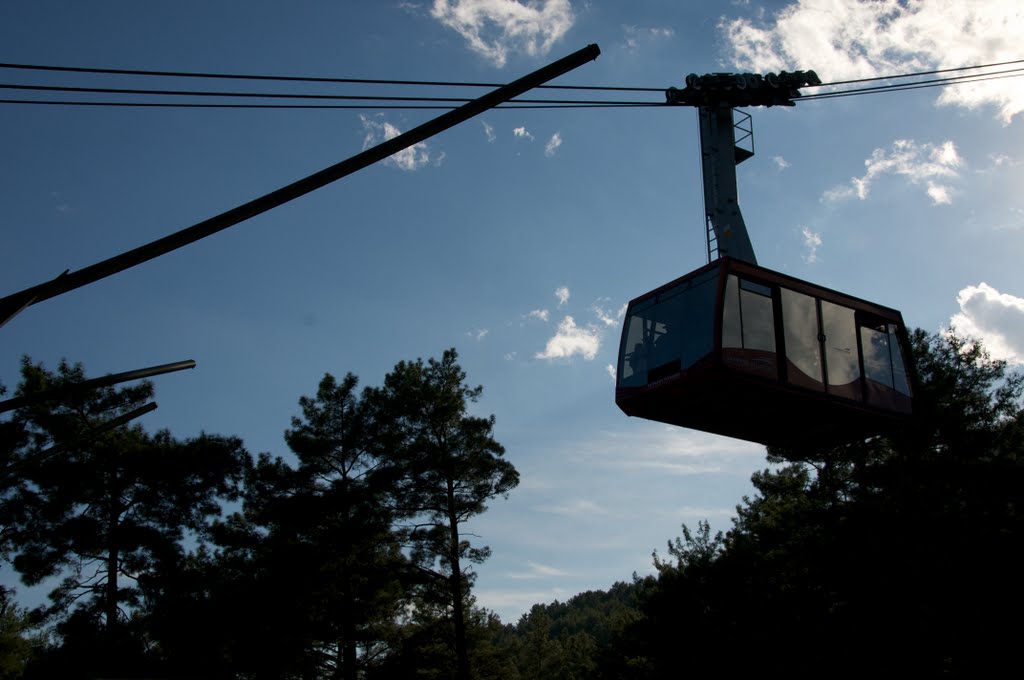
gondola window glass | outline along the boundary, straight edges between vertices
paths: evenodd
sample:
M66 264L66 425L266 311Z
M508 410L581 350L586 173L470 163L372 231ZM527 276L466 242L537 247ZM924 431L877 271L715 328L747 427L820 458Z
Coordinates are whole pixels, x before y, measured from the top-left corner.
M723 347L775 352L773 307L770 288L753 282L739 280L736 276L730 274L726 289L726 299L723 311Z
M740 287L741 312L743 317L743 348L772 352L775 350L774 314L770 288L749 281L741 280Z
M716 272L709 272L701 276L683 282L651 299L636 305L630 310L620 364L620 386L629 387L640 386L677 373L711 352L713 344L713 326Z
M909 381L897 337L895 324L881 324L875 327L861 327L861 333L866 379L895 390L904 395L910 396Z
M730 366L769 377L776 377L774 315L771 288L730 275L726 287L726 298L723 310L723 360Z
M723 348L743 348L738 277L730 275L727 281L723 308L722 343Z
M634 313L627 318L627 327L620 360L620 369L619 384L625 386L640 386L645 384L647 371L643 343L645 319L642 314Z
M883 325L877 328L862 327L861 331L866 379L894 389L894 381L892 361L890 350L889 335L884 325Z
M656 305L652 308L656 313L656 319L645 339L646 360L648 373L647 381L651 382L678 373L680 369L681 338L686 332L682 312L686 297L686 283L658 296Z
M889 324L887 329L889 336L889 344L893 363L894 387L897 391L904 395L911 396L910 382L900 344L897 337L897 326L894 324Z
M712 351L714 342L714 318L715 300L718 277L718 271L711 271L693 279L681 302L680 315L683 321L682 332L679 337L682 367L688 368Z
M815 389L823 389L818 318L815 298L782 287L781 298L788 380L792 384Z
M829 390L831 394L861 401L860 374L855 315L854 310L822 300L821 304L822 328L825 340L825 353Z

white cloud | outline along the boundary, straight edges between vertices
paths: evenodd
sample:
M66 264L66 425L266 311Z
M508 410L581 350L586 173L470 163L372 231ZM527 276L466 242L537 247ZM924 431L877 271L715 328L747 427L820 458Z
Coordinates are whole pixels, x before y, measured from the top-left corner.
M675 30L669 27L642 27L634 25L624 25L622 26L626 48L632 52L638 50L641 44L658 40L666 40L675 36Z
M576 517L581 516L605 515L610 514L607 509L589 500L583 499L577 499L554 505L548 505L537 507L539 511L556 514Z
M935 178L957 178L962 161L953 142L948 140L937 146L930 143L919 144L912 140L895 140L889 150L878 147L864 163L867 171L864 176L851 179L849 184L835 187L823 193L823 200L832 201L855 197L864 200L868 197L872 183L881 176L894 175L902 177L914 185L925 184L927 192L935 205L951 203L951 187L936 183Z
M546 590L530 591L506 590L490 590L483 588L474 588L473 593L478 603L485 608L493 610L512 610L518 612L528 612L533 604L549 602L559 599L564 600L577 593L560 588L554 588ZM507 618L507 614L502 614L502 621L511 622L515 620Z
M736 513L735 508L715 508L688 506L683 506L675 511L676 513L685 517L693 517L701 519L707 519L712 517L727 518L734 516Z
M619 319L613 316L600 305L595 304L593 310L599 321L601 321L605 326L614 327L619 325Z
M385 163L393 165L404 171L414 171L430 163L431 159L426 143L421 142L394 154L386 159ZM364 137L363 146L364 150L400 135L401 131L395 125L383 120L377 121L360 114L360 119L364 129ZM434 159L434 166L440 164L444 157L443 153L438 157Z
M617 372L616 367L612 364L606 364L606 371L613 383L617 381Z
M1024 228L1024 209L1016 208L1009 208L1010 218L1006 221L992 226L993 231L1016 231Z
M517 357L517 352L513 351L504 354L504 359L507 361L512 361L516 359Z
M568 288L564 286L557 288L554 294L559 302L559 307L564 306L568 301L570 297L570 292Z
M579 354L586 360L594 360L600 347L600 334L598 329L594 327L578 327L572 316L566 316L559 324L555 335L548 340L544 351L534 355L539 359L567 359Z
M544 153L546 157L553 157L563 141L559 132L555 132L546 144Z
M542 56L548 53L553 45L567 33L574 23L574 17L569 0L529 0L525 4L516 0L435 0L430 14L445 26L456 31L468 42L470 49L484 57L498 67L504 66L510 53L519 52L532 56Z
M521 126L513 129L513 133L515 137L527 138L531 141L534 141L534 136L523 126Z
M938 185L932 182L928 182L926 191L929 196L935 205L947 205L952 203L952 199L950 193L950 188L943 185Z
M989 153L989 159L991 162L991 169L1001 168L1002 167L1012 163L1010 157L1004 154Z
M496 139L496 135L493 126L484 121L481 121L488 143L493 143Z
M527 561L528 571L522 572L510 572L506 573L507 577L518 580L531 580L555 577L570 576L569 572L550 566L531 561Z
M778 170L781 171L789 168L790 164L784 157L780 156L774 156L772 160L774 161L776 165Z
M961 311L950 319L951 326L960 334L980 340L994 358L1002 359L1015 364L1024 364L1024 298L1000 292L983 282L976 286L967 286L959 292L957 300Z
M606 432L598 439L587 442L587 448L580 450L580 464L609 468L650 469L681 476L716 473L749 475L753 461L762 460L766 449L762 445L671 426L662 426L634 432Z
M731 58L737 68L764 71L801 68L813 68L825 82L1011 61L1020 58L1020 46L1024 41L1024 13L1018 0L991 0L968 2L961 0L879 0L871 2L843 0L798 0L771 14L761 13L755 18L722 19L719 25L731 49ZM973 108L984 105L996 106L1005 124L1024 109L1024 84L1015 78L943 87L937 102Z
M477 329L470 331L466 333L467 336L473 338L478 341L482 341L489 333L489 329L483 328L485 329Z
M803 227L802 232L804 243L807 253L803 258L806 263L814 263L818 261L817 254L817 250L822 244L822 240L820 234L813 232L807 227Z
M549 310L545 309L531 310L527 315L528 318L534 318L546 322L549 320L550 315Z

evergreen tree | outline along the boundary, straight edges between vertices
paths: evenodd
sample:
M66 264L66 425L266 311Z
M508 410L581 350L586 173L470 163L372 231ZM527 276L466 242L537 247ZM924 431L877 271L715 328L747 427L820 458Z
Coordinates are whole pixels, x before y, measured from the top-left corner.
M404 567L398 541L392 529L391 505L384 496L390 489L382 473L377 421L388 414L373 414L370 403L356 394L357 378L349 373L340 383L328 373L321 381L315 398L301 397L302 417L292 418L292 428L285 433L286 442L299 459L295 485L296 491L277 519L274 530L285 530L303 539L313 570L305 575L307 586L313 585L318 605L312 614L319 620L318 638L334 649L335 677L355 680L360 667L377 656L388 635L387 631L398 609L402 592L398 577Z
M205 531L209 519L220 512L220 500L236 497L246 454L239 440L205 435L185 441L176 440L166 430L150 435L137 426L100 431L99 426L138 407L153 395L150 383L117 389L109 387L85 392L72 389L85 378L82 366L62 362L55 373L24 358L19 397L56 389L55 394L19 409L13 417L26 434L14 452L12 465L17 466L21 484L3 502L14 567L30 586L59 575L61 582L52 592L49 613L61 620L66 644L73 635L90 637L82 646L108 671L142 653L132 613L140 604L146 581L174 568L183 555L181 543L187 534Z
M409 583L408 563L394 529L393 470L381 464L380 421L390 418L357 391L358 379L350 373L340 381L326 373L314 397L300 397L301 414L293 418L284 438L296 457L295 465L263 453L247 471L243 509L213 528L215 552L196 553L190 560L190 570L162 602L162 640L170 656L197 658L206 668L219 667L224 674L268 678L301 677L352 679L366 676L396 649ZM192 617L211 623L209 628L184 629L175 623Z
M426 577L426 594L451 611L457 677L466 680L471 676L467 630L472 572L468 565L482 562L489 556L489 547L473 547L462 527L467 520L484 512L490 499L505 495L518 484L518 474L513 465L503 458L504 449L493 437L494 416L485 418L468 415L468 406L479 399L483 387L469 387L454 349L449 349L440 360L401 362L385 377L384 386L373 396L389 424L386 438L394 480L397 513L413 519L408 535L412 558Z
M0 586L0 680L5 680L22 677L33 654L33 647L41 646L41 640L30 633L34 626L29 612L15 603L12 589Z
M905 675L987 675L1013 663L1015 628L1006 624L1024 604L1024 588L1020 580L1024 455L1021 402L1024 380L1001 361L992 360L980 345L951 335L929 335L919 331L912 336L917 375L914 421L900 432L810 454L777 449L769 453L776 467L753 475L757 494L740 505L733 529L724 537L711 538L705 525L695 536L684 529L684 538L669 549L677 563L658 561L659 573L644 604L645 619L633 628L628 650L654 678L679 667L677 640L685 639L706 653L686 661L694 673L735 674L772 671L794 675L862 676L882 669Z

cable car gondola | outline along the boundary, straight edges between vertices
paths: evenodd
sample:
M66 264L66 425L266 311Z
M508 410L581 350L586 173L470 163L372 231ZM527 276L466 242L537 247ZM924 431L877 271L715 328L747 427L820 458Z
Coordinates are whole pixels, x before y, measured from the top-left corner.
M669 90L669 103L699 106L709 254L714 240L720 257L691 273L632 300L627 307L618 357L616 404L628 415L765 444L793 448L827 446L883 433L903 424L914 412L909 338L899 311L815 285L757 265L736 196L735 165L752 156L753 151L737 147L731 105L792 105L796 84L820 84L813 72L759 76L723 74L687 78L687 90ZM758 83L767 92L757 95Z

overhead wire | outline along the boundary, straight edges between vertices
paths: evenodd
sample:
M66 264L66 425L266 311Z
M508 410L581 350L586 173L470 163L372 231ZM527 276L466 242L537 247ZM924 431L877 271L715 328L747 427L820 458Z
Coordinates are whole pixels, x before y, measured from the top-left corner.
M214 103L158 102L127 102L2 99L0 104L55 105L66 106L163 108L239 109L317 110L329 109L346 110L454 110L456 106L430 105L376 105L370 106L362 104L345 105L329 104L320 105L310 104L248 104ZM491 110L514 109L593 108L622 108L665 107L663 102L611 102L576 102L556 104L504 104L495 107Z
M812 87L820 87L853 84L868 82L900 79L898 78L920 77L945 73L996 67L1024 63L1024 59L986 64L982 65L958 67L896 75L880 76L840 81L835 81Z
M111 88L89 87L7 84L0 84L0 89L99 94L122 94L137 95L241 98L278 99L372 101L429 102L439 102L463 104L474 100L471 98L445 97L363 95L314 94L306 93L227 92L219 92L195 90L161 90L130 88ZM513 102L527 104L607 104L609 101L541 99L517 99Z
M0 89L87 94L117 94L134 96L309 100L367 102L362 104L339 104L213 103L146 101L89 101L37 99L0 99L0 104L109 107L224 109L364 110L368 109L449 110L471 100L459 97L321 94L307 93L119 88L0 83ZM471 82L341 78L314 76L284 76L128 69L115 69L0 63L0 69L175 78L231 79L261 81L435 87L501 87L496 83L475 83ZM986 71L950 77L806 94L799 98L804 101L955 85L1024 75L1024 67L997 71ZM615 100L538 99L517 99L496 108L511 109L589 108L625 108L664 107L666 102ZM831 82L809 87L828 87L886 81L993 68L1024 63L1023 59L979 65ZM611 86L544 85L545 89L622 92L665 92L663 88Z
M1024 76L1024 68L1002 71L920 81L846 90L807 94L800 97L801 101L845 97L859 95L902 91L935 87L944 87L959 84L963 84Z
M458 87L482 87L492 88L501 87L505 83L482 83L451 81L436 81L344 78L315 76L282 76L247 74L232 74L199 72L93 68L0 63L0 69L27 70L81 73L188 78L256 80L263 81L363 84L433 86ZM598 90L617 91L640 91L663 92L665 88L646 87L560 85L544 84L534 89Z

